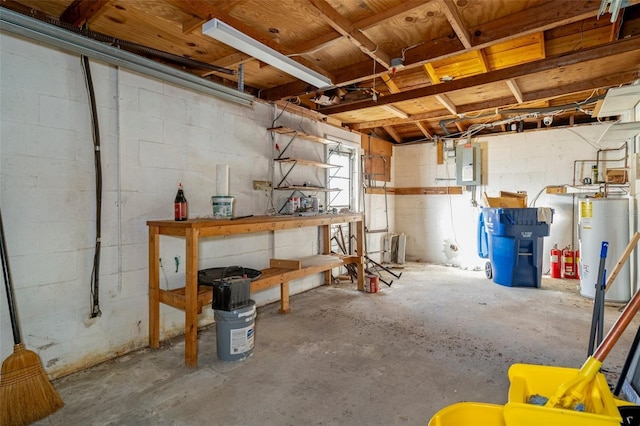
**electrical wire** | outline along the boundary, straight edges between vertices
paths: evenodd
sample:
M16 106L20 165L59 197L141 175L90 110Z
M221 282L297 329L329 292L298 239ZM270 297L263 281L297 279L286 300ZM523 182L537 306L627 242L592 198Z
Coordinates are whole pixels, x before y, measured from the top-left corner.
M91 113L91 122L93 138L96 194L96 232L95 245L91 283L91 302L92 304L90 318L102 316L99 305L99 291L101 240L101 222L102 200L102 175L99 126L97 108L93 83L91 73L89 59L84 54L81 58L82 69L83 68Z
M401 59L404 63L405 57L405 52L409 50L419 46L425 43L426 42L422 42L420 43L414 44L414 45L403 48L401 52Z
M548 186L544 186L535 196L529 203L529 207L535 207L535 204L540 195L548 188Z
M455 228L455 223L453 215L453 209L451 191L447 190L449 206L449 214L451 223L451 227L453 235L454 243L459 250L460 246L460 245L457 240L457 234ZM446 178L448 179L450 178L449 169L449 164L445 162Z

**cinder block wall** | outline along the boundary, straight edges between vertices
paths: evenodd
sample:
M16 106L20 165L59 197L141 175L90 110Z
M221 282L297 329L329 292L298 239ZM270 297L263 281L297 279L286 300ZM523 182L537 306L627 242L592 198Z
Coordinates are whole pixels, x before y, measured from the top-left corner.
M577 227L577 209L572 196L546 194L543 189L548 185L573 184L574 160L595 160L597 150L604 148L619 148L624 140L609 141L602 137L610 124L597 125L509 134L489 137L480 137L472 141L481 144L483 161L483 186L476 188L476 199L478 206L473 205L473 194L465 190L462 195L431 195L395 196L395 231L407 233L407 255L409 259L460 266L466 268L482 268L486 261L477 256L477 222L484 190L490 196L498 196L500 191L526 191L530 202L541 191L543 191L534 206L555 208L555 213L550 236L544 239L543 273L549 270L549 252L555 243L561 248L572 244L572 237L577 250L577 234L571 231ZM443 178L455 177L455 164L437 165L435 144L396 146L394 150L395 182L398 187L447 185ZM586 163L584 172L579 166L576 175L578 180L583 176L590 176L590 168L592 164ZM624 150L609 154L606 158L622 158ZM448 185L457 185L454 180Z
M230 168L230 194L235 196L235 215L266 214L271 206L266 192L253 190L252 180L272 180L273 141L267 129L281 110L257 101L252 107L240 106L92 60L91 65L99 113L103 177L102 250L100 266L100 318L90 319L91 302L90 288L95 239L95 211L94 153L86 88L79 56L3 33L0 48L0 94L1 98L0 155L0 199L23 337L28 348L38 351L48 372L56 377L147 345L148 321L147 219L172 219L173 202L179 181L183 183L192 218L212 215L211 196L216 195L216 164L227 164ZM319 246L317 229L305 229L208 239L199 244L200 268L237 265L260 269L268 266L269 257L299 257L316 254ZM161 288L182 287L184 282L184 239L161 237ZM322 136L328 133L343 139L360 141L355 134L284 112L276 123ZM4 289L0 291L0 359L12 352L13 343ZM161 309L161 338L182 334L184 313L163 305ZM311 159L323 159L324 145L297 146L295 154ZM322 283L320 275L291 283L292 294ZM254 295L258 305L279 299L278 287ZM200 317L200 324L211 323L214 315L209 307ZM273 201L277 209L283 200Z

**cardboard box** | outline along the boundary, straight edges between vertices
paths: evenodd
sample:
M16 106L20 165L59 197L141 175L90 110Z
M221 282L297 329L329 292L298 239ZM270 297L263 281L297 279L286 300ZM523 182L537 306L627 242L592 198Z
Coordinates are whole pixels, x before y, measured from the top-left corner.
M521 199L524 201L522 201L524 205L521 207L527 207L527 193L525 192L519 192L517 193L504 191L500 191L500 197L515 198Z
M484 202L487 207L504 208L527 208L527 195L525 194L511 193L502 191L500 192L501 196L499 197L488 197L486 193L483 193L483 198Z
M623 169L607 169L606 172L605 179L606 183L621 184L628 182L627 171Z

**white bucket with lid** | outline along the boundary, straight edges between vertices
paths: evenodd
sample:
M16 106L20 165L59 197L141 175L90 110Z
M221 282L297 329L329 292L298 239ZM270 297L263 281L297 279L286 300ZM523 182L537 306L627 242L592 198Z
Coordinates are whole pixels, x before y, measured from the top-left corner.
M233 216L233 210L234 196L212 196L211 201L213 208L213 217L217 219L231 219Z

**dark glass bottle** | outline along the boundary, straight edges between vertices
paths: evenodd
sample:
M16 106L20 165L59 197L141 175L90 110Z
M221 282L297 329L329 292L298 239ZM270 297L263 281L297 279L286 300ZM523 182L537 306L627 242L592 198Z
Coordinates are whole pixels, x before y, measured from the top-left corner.
M187 200L184 194L183 188L181 182L179 185L177 194L175 198L174 205L174 217L176 221L183 221L187 220L188 216L188 207Z

